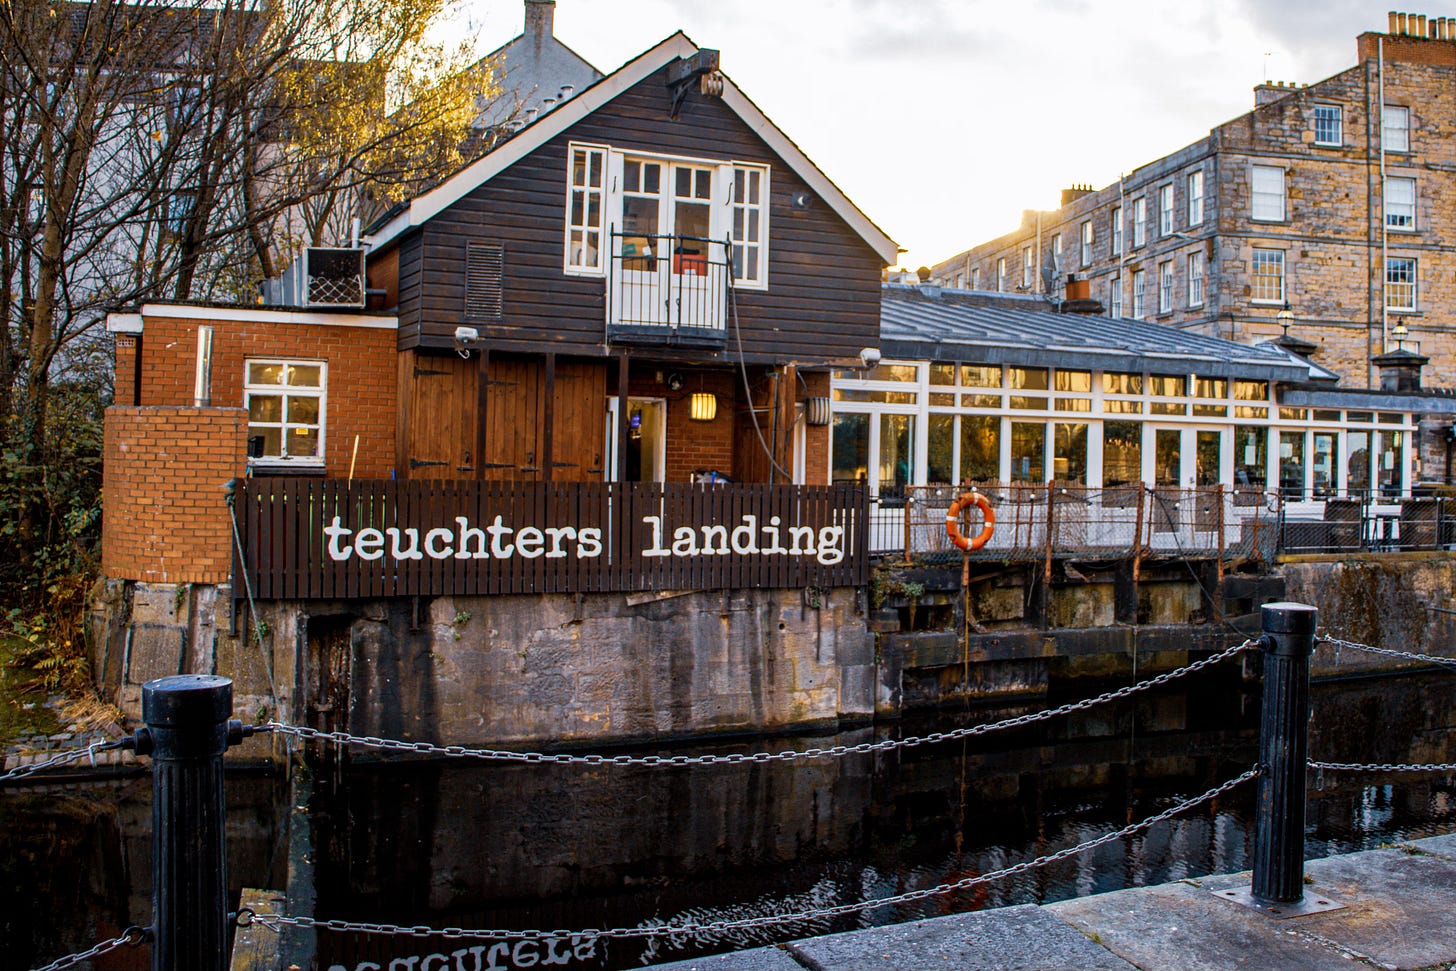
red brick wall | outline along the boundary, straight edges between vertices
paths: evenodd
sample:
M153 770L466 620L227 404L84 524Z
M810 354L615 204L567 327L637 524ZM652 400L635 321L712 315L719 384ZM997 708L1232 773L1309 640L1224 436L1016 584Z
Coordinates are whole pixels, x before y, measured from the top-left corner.
M393 329L293 323L280 321L197 320L148 316L144 320L140 399L142 405L192 406L194 399L198 325L207 324L214 326L211 404L223 407L243 406L244 360L251 357L321 360L327 362L325 414L325 464L328 477L347 477L356 434L360 439L354 475L360 478L387 478L394 464L397 366L396 333ZM118 355L118 382L122 361Z
M632 396L661 397L667 400L666 480L670 482L687 482L696 470L715 469L744 482L754 464L741 455L735 456L735 418L741 407L741 378L738 372L681 370L686 383L679 392L668 391L665 382L671 368L664 368L659 371L634 372L630 385ZM820 485L829 483L828 453L829 427L808 427L806 431L805 484ZM691 394L700 390L714 392L718 398L717 417L711 422L692 421L690 417ZM799 402L810 396L828 396L830 392L828 372L802 374L807 387L798 387ZM739 447L753 450L755 459L762 447L751 431L740 438ZM765 439L770 435L771 413L761 412L759 418Z
M1443 66L1456 66L1456 42L1403 35L1384 35L1374 32L1366 32L1357 37L1357 50L1359 59L1363 61L1376 58L1379 52L1387 62L1419 63Z
M808 426L805 431L805 485L827 485L830 481L829 454L830 426ZM807 390L801 388L801 400L810 397L829 397L831 393L829 372L805 373Z
M716 371L699 372L688 368L680 369L686 384L678 391L669 391L665 382L671 368L663 368L661 382L657 376L658 372L633 373L629 387L633 396L666 398L667 404L666 437L666 482L689 482L695 470L710 469L734 476L734 418L736 395L736 372ZM714 392L718 399L717 416L710 422L693 421L690 416L691 395L700 391Z
M137 335L126 333L116 334L115 348L114 402L119 405L133 405L137 404L136 393L136 365L139 348L139 339Z
M223 485L244 472L247 415L241 408L136 407L113 406L105 416L102 569L107 577L163 583L217 583L226 581L230 570L231 528Z

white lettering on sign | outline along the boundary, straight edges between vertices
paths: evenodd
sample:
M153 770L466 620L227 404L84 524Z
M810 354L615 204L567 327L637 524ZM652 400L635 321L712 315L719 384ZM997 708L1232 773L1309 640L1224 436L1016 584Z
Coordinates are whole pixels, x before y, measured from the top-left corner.
M502 942L489 945L477 945L454 950L448 955L439 952L397 957L389 961L387 966L371 961L361 961L352 968L342 964L330 964L328 971L512 971L540 966L565 966L574 961L590 961L596 957L596 937L574 934L569 940L558 938L519 941L513 944Z
M414 527L362 528L356 531L342 525L341 518L336 516L323 529L330 558L338 563L354 557L365 560L378 560L388 553L394 560L447 559L507 559L515 555L530 559L545 555L547 559L568 557L572 545L579 560L601 556L603 548L601 529L592 527L523 527L518 530L505 524L501 515L483 528L472 526L466 517L455 517L457 529L433 528L425 531L422 544L419 529Z
M728 525L678 526L673 530L671 547L664 546L665 532L662 516L643 516L643 523L650 527L652 544L641 552L644 557L679 557L701 555L786 555L815 557L821 565L835 565L844 559L843 539L845 530L840 526L825 526L816 530L808 526L792 526L788 528L792 546L786 549L779 543L781 519L775 515L760 529L757 515L745 514L737 525L730 529Z
M356 531L344 526L337 515L324 529L329 557L338 563L356 557L367 562L389 556L396 561L415 560L539 558L560 559L574 554L577 559L595 559L603 553L602 529L595 527L551 526L510 526L499 515L483 527L472 526L467 517L455 517L456 529L436 527L423 532L415 527L360 528ZM650 529L650 543L640 554L649 558L731 555L812 557L826 567L844 561L844 526L785 526L777 515L761 526L757 515L744 514L737 524L681 525L669 528L660 515L643 516L642 523Z

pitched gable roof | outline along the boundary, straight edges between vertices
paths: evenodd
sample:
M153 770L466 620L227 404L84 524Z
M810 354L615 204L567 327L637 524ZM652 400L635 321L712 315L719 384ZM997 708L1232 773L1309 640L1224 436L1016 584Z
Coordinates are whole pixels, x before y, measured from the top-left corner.
M680 30L521 130L515 136L438 185L404 204L396 215L368 237L373 246L380 247L412 227L419 226L513 164L676 59L690 57L700 49ZM872 222L726 75L721 100L857 233L886 264L895 263L899 246Z

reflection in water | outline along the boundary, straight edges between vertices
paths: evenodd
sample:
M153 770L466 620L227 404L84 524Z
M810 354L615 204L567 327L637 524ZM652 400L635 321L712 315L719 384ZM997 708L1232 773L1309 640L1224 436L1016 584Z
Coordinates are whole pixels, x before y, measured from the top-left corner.
M1257 757L1258 696L1233 683L1233 668L1124 702L1009 733L888 753L804 762L665 769L420 763L359 765L321 774L311 806L319 917L436 926L561 929L676 926L808 912L891 897L1032 860L1143 819L1243 772ZM1016 903L1045 901L1248 867L1253 784L1148 831L1009 879L903 905L714 934L687 932L666 938L507 943L319 933L319 969L398 968L426 971L524 967L623 968L814 934ZM125 782L0 792L0 913L1 967L30 967L110 936L148 913L148 783ZM1310 755L1326 761L1452 762L1455 713L1451 675L1433 675L1317 685ZM1455 787L1445 777L1326 775L1311 791L1307 852L1312 857L1456 829ZM229 848L232 886L283 886L284 786L272 778L229 776ZM937 715L836 737L841 742L914 735L1017 713L1001 708ZM696 752L823 746L827 739L781 738L701 747ZM122 950L105 968L146 968L145 952Z
M560 929L677 926L801 913L896 896L1036 859L1155 814L1247 770L1257 758L1258 695L1239 688L1228 669L1203 680L1008 734L836 760L672 769L453 765L352 767L314 799L319 916L433 926ZM1254 786L1250 784L1167 823L1068 860L944 896L832 918L651 939L596 940L548 953L542 945L471 942L471 948L405 939L321 933L320 967L351 970L400 957L442 955L470 969L560 963L578 967L623 968L816 934L1017 903L1046 901L1249 867ZM1310 747L1313 757L1331 761L1450 761L1448 728L1456 717L1448 675L1319 685ZM1311 794L1309 855L1317 856L1456 829L1449 781L1407 777L1380 783L1329 774ZM766 750L915 735L1019 712L979 709L826 739L762 740L699 751Z
M30 969L116 937L129 925L150 923L151 851L151 780L144 775L104 782L68 783L60 780L44 785L0 789L0 927L0 969ZM234 772L227 777L227 855L230 893L238 894L242 887L281 886L286 871L281 837L287 806L286 781L276 775ZM96 961L93 967L107 971L145 971L151 966L148 946L119 948Z

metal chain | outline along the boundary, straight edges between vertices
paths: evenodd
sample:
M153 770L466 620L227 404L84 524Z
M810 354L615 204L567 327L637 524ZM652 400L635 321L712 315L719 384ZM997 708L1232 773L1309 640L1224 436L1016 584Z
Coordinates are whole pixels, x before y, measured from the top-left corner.
M410 926L275 915L257 915L252 920L276 930L286 925L341 932L453 939L478 938L545 941L567 938L642 938L713 934L819 920L917 901L1005 878L1055 863L1106 844L1126 838L1218 796L1260 775L1257 765L1236 777L1144 820L1049 855L957 881L893 896L794 913L700 923L691 922L667 926L570 930L432 928L421 925Z
M999 721L920 736L796 751L745 753L692 756L618 756L557 754L474 748L456 745L444 746L425 741L410 742L371 736L356 736L344 731L329 732L272 721L266 727L277 733L339 745L352 744L389 751L446 757L542 764L570 764L648 767L783 762L892 751L927 744L964 739L997 731L1022 727L1121 699L1163 684L1231 658L1258 645L1254 639L1243 643L1173 671L1087 699Z
M1405 772L1456 773L1456 764L1402 764L1380 763L1337 763L1309 760L1308 765L1310 769L1335 771L1396 773Z
M1331 645L1337 649L1348 648L1360 651L1393 657L1448 666L1456 666L1456 658L1430 655L1377 647L1330 636L1322 635L1316 638L1321 643Z
M134 925L129 927L118 937L95 945L88 950L63 957L33 971L62 971L62 969L73 967L81 962L107 953L125 945L136 947L149 939L149 933L147 929Z
M95 753L119 749L127 746L131 743L131 739L120 739L105 743L95 742L84 748L68 750L40 762L20 766L0 775L0 783L18 779L51 768L72 762L87 756L95 767Z

